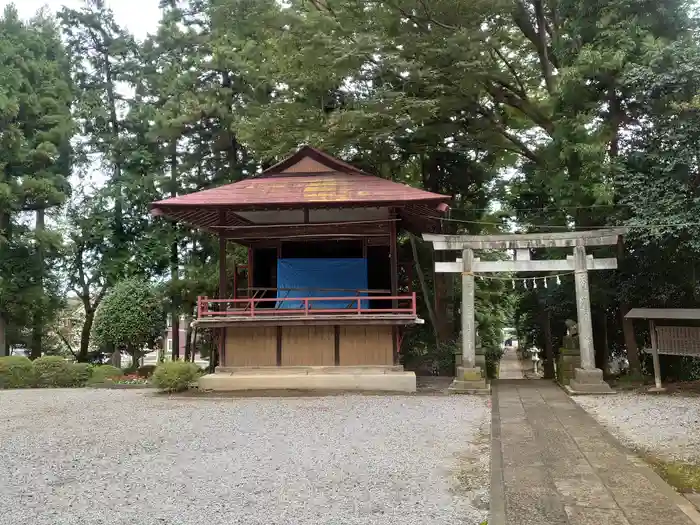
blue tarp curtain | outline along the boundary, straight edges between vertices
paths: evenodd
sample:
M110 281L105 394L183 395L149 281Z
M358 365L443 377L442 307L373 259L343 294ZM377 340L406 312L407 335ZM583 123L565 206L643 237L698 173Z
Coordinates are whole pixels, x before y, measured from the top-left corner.
M367 260L363 258L290 258L286 259L278 259L277 270L277 278L278 298L315 297L349 297L357 295L356 290L367 290L368 285L367 268ZM310 309L346 309L357 308L357 301L320 300L309 302ZM294 301L286 300L277 302L277 307L281 309L298 309L303 308L303 301ZM368 307L368 301L362 301L362 308ZM322 289L335 289L335 291L326 291ZM337 291L343 289L349 291Z

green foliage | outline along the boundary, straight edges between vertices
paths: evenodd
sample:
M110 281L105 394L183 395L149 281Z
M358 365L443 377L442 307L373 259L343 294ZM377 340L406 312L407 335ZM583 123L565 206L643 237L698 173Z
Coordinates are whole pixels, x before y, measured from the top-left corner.
M700 358L688 356L659 355L662 382L671 382L694 381L700 380ZM646 376L653 376L653 364L651 354L644 353L642 360L642 369Z
M104 383L106 380L116 378L123 376L123 371L120 369L111 365L99 365L92 368L92 372L88 382L88 384Z
M216 241L209 233L192 231L148 215L149 202L249 177L304 142L321 147L383 177L455 197L444 233L564 231L622 224L631 227L619 272L590 277L596 345L623 352L625 343L618 319L627 306L699 306L700 286L696 277L699 256L700 60L696 22L684 0L588 2L568 0L542 5L531 0L473 2L398 0L392 2L183 0L161 3L162 17L157 31L140 43L121 27L102 0L60 11L61 33L44 15L24 23L10 7L0 19L0 121L5 123L0 158L0 313L0 340L24 344L35 352L55 350L43 339L60 306L63 282L78 295L84 310L77 358L87 362L95 347L124 349L136 355L162 328L160 303L147 315L140 307L143 297L117 301L110 290L133 275L161 283L171 312L192 315L197 294L213 295L217 287ZM567 277L560 288L514 291L499 280L478 281L475 314L483 348L500 348L503 328L517 317L519 336L530 345L560 344L564 319L576 317L572 283ZM425 276L421 316L428 301L435 312L436 326L412 329L405 340L406 359L449 370L447 342L459 337L459 280L432 273L433 255L425 248L418 254ZM84 177L99 163L108 181L98 190L80 179L60 223L65 247L52 229L40 226L44 212L64 202L69 192L67 176ZM115 311L101 315L108 292ZM413 258L405 243L401 243L400 260ZM562 258L563 253L544 252L537 256ZM243 256L231 249L230 262ZM602 248L596 256L614 256ZM76 130L82 140L70 142Z
M190 384L198 378L201 372L198 366L193 363L181 361L172 361L159 364L156 369L152 377L153 384L162 391L171 392L179 392L187 390Z
M485 348L485 355L486 377L490 379L498 379L498 369L500 361L504 353L504 349L502 345Z
M71 363L71 371L73 378L73 382L72 386L77 386L81 387L86 385L91 378L93 370L93 366L87 363Z
M458 349L458 343L454 341L437 344L427 331L415 328L407 333L402 343L401 361L405 368L415 372L419 375L454 375L455 353Z
M56 25L51 18L41 13L27 22L22 20L11 3L0 17L0 121L2 125L2 146L0 152L0 273L0 324L0 344L26 344L34 357L41 355L43 339L61 304L56 267L60 254L61 237L46 227L46 212L63 203L70 190L68 183L71 167L71 140L74 130L71 112L72 97L66 52ZM30 217L35 226L32 230Z
M99 346L108 347L126 351L137 358L144 347L153 344L156 339L160 337L165 327L165 314L163 304L163 299L157 288L148 282L137 279L128 279L117 284L114 288L105 298L96 313L93 331L94 340Z
M63 388L67 387L78 386L78 381L82 380L85 373L85 369L81 367L77 367L72 363L59 356L46 356L36 359L33 363L36 376L36 384L40 387L52 387Z
M34 386L36 379L32 362L27 357L19 356L9 356L5 357L0 357L0 389L21 388L28 388Z

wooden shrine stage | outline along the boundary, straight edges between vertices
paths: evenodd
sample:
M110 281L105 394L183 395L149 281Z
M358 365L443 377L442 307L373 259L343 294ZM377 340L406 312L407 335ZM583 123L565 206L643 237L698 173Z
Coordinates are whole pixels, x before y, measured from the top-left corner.
M356 304L350 309L313 309L314 298L289 298L301 307L290 309L280 308L286 300L274 299L274 308L262 308L264 301L255 299L219 300L200 297L197 327L217 327L224 330L225 338L220 363L214 374L201 378L200 388L210 390L289 389L314 390L368 390L414 392L416 387L415 374L395 365L395 326L420 322L416 315L415 293L407 296L386 297L385 301L397 301L397 308L371 308L369 300L359 300L355 297L323 298L325 302L354 300Z

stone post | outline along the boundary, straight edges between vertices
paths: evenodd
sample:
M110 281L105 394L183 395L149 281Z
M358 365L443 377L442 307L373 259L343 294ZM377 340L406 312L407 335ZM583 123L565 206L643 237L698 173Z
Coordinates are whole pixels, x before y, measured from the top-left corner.
M577 245L574 249L574 260L576 300L578 319L577 323L578 327L579 345L581 360L581 367L584 369L595 369L595 357L593 340L587 265L585 247L581 245Z
M474 254L472 249L463 249L462 283L462 358L461 366L457 366L457 374L448 391L455 393L490 393L490 385L485 381L483 370L476 363L476 327L474 311L475 299L475 279L473 271L474 261Z
M566 388L571 393L577 394L586 393L613 393L609 386L603 379L603 370L595 368L595 357L593 339L587 264L585 248L582 244L577 244L574 249L575 288L578 319L578 331L581 368L574 369L574 377Z
M475 349L476 345L475 322L474 310L475 294L475 278L473 272L474 253L472 249L463 249L462 291L462 366L466 368L475 368Z

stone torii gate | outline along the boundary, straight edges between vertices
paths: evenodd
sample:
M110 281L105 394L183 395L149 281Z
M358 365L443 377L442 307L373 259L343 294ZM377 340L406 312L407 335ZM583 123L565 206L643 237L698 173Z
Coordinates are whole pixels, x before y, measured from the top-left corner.
M460 392L486 392L490 390L483 372L476 362L476 328L474 312L475 298L475 273L574 271L575 282L581 367L574 370L574 377L567 389L572 393L612 393L608 384L603 381L603 371L595 367L595 360L588 279L588 271L617 269L616 258L594 259L592 255L586 255L586 247L615 245L625 229L614 228L594 231L565 232L532 234L506 234L481 236L424 234L423 239L432 243L436 251L462 251L462 258L452 262L435 262L435 271L439 273L462 273L462 363L451 389ZM554 247L573 248L573 255L558 260L530 260L530 250ZM475 250L515 250L515 260L491 261L482 261L474 255Z

